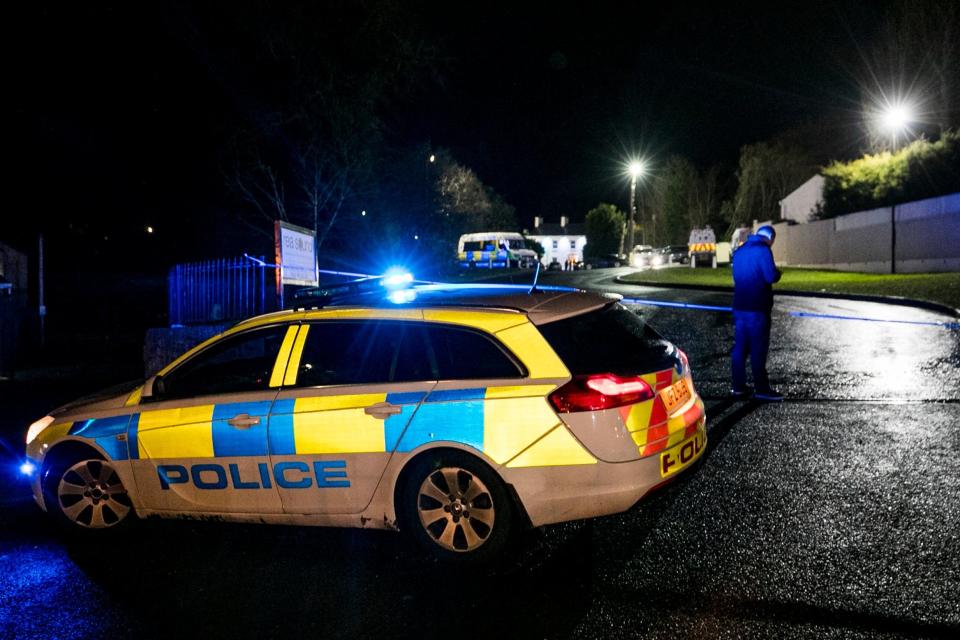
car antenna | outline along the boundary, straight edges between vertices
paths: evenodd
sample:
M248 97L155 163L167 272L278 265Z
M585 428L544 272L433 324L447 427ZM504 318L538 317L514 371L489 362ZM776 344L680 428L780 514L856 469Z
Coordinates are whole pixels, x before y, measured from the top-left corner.
M537 291L537 285L539 274L540 274L541 264L540 260L538 259L536 264L533 282L531 287L527 293L532 294Z

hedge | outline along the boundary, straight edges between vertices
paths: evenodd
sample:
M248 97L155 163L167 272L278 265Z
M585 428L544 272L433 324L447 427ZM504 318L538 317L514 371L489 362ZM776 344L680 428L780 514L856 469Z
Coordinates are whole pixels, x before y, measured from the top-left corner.
M824 169L822 174L825 179L822 210L820 217L825 218L953 193L960 192L960 133L947 131L935 143L920 139L894 153L886 152L861 158L847 163L835 162Z

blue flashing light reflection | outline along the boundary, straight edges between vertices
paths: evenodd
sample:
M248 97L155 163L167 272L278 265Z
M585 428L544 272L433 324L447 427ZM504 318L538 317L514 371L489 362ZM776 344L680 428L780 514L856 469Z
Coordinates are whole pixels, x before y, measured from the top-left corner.
M397 290L389 293L387 297L389 301L395 304L403 304L411 302L416 298L416 293L411 290Z
M28 476L32 476L36 470L35 465L31 462L27 461L20 465L19 469L22 474Z

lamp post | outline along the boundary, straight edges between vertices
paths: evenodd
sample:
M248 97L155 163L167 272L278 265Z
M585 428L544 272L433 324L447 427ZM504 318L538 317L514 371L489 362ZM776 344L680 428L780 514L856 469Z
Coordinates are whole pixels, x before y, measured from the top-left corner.
M645 169L644 164L640 161L635 160L630 162L628 166L628 172L631 178L630 207L628 229L628 242L627 253L632 252L635 242L636 195L637 180L643 173Z

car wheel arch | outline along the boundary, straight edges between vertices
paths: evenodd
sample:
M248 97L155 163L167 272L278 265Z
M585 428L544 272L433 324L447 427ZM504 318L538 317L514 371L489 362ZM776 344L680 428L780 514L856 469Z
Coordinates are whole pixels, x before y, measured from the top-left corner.
M83 440L79 439L65 439L55 444L49 449L44 457L41 472L44 476L54 464L62 464L69 460L75 460L84 459L84 456L91 456L87 459L96 459L110 461L104 452L94 445Z
M40 468L40 479L42 492L45 501L47 499L45 487L47 480L47 475L55 466L85 459L92 459L99 460L113 464L117 462L109 457L106 453L95 444L79 438L67 438L52 445L45 455ZM127 486L126 490L135 511L139 511L139 502L133 487Z
M400 521L402 511L400 503L404 489L411 475L424 461L434 457L440 457L444 455L466 456L483 466L499 480L506 492L514 511L515 515L524 528L530 528L530 519L513 485L506 480L498 470L496 465L481 452L473 448L451 443L446 443L441 445L429 446L414 452L404 463L402 467L395 477L392 493L394 512L401 529L403 525Z

